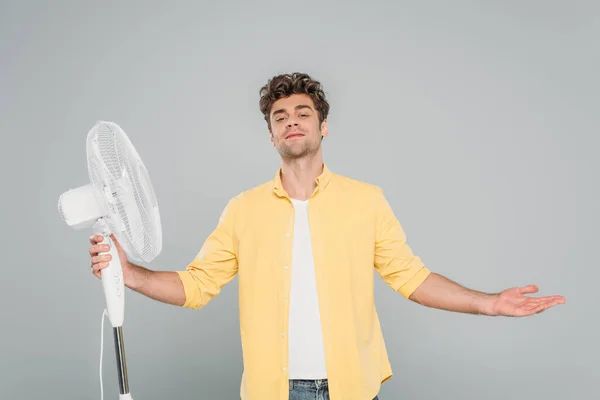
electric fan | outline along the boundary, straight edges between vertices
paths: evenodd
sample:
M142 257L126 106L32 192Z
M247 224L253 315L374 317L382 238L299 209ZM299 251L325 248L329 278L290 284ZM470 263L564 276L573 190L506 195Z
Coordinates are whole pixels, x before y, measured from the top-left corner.
M104 236L103 244L109 243L112 258L108 267L101 271L102 282L106 303L106 312L113 328L120 394L119 399L124 400L132 399L129 389L122 328L124 320L124 285L122 267L116 247L110 237L112 233L130 260L149 262L159 254L162 248L162 234L158 203L146 168L125 132L115 123L100 120L88 133L86 143L88 172L90 183L67 191L60 196L58 205L59 211L66 223L76 231L91 227L94 235Z

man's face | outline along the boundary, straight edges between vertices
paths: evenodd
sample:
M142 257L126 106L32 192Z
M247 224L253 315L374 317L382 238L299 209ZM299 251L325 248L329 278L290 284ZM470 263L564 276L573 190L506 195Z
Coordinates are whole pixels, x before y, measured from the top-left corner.
M289 97L280 99L273 104L270 115L271 127L271 141L283 159L298 159L315 153L320 149L322 136L327 136L327 120L319 125L319 115L310 96L303 94L294 94Z

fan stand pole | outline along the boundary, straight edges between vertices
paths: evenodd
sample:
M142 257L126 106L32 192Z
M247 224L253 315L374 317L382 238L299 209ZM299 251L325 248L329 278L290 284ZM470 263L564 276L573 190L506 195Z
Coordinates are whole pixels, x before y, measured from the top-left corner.
M110 231L104 218L99 218L94 225L93 229L95 235L102 235L104 238L101 244L108 244L111 257L108 267L102 270L101 274L107 309L109 319L113 328L113 332L120 394L119 400L132 400L129 389L122 327L124 322L124 293L125 289L120 258L117 248L110 236ZM107 254L102 252L98 254Z
M118 379L119 383L120 394L123 395L129 394L129 387L125 353L123 335L122 327L113 327L114 340L116 356L117 366Z

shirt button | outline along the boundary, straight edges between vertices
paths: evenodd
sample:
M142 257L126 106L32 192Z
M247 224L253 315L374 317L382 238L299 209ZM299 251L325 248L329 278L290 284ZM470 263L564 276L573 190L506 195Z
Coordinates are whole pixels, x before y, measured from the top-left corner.
M286 269L287 271L288 267L287 265L283 267L285 268L283 269Z
M287 302L287 298L283 298L283 301L286 302Z
M285 235L286 237L290 237L290 233L286 233Z
M282 333L281 336L284 337L285 337L285 333Z

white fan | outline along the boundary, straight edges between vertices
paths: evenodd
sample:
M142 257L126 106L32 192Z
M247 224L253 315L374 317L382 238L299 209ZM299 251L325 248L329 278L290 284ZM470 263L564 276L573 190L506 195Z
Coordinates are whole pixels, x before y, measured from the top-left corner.
M121 400L132 399L129 389L122 328L124 320L124 286L121 263L116 249L109 235L113 234L127 255L129 260L151 262L162 250L162 232L158 205L148 173L141 159L124 131L116 123L100 121L87 134L87 161L90 183L63 193L59 200L59 211L67 224L75 230L91 228L94 234L104 236L103 243L109 243L112 257L109 266L101 271L107 313L113 328Z

